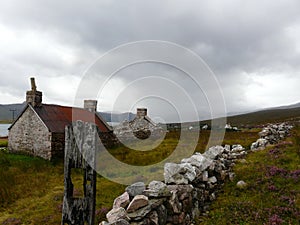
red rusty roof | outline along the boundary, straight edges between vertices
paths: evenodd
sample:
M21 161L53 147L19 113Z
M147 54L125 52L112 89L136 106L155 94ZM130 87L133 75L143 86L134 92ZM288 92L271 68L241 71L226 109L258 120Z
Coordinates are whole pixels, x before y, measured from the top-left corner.
M107 132L111 130L108 124L97 114L93 113L81 108L76 108L58 105L42 104L42 107L34 107L34 109L39 116L51 132L64 133L65 129L65 126L70 124L74 121L80 120L86 122L91 122L96 124L102 132Z

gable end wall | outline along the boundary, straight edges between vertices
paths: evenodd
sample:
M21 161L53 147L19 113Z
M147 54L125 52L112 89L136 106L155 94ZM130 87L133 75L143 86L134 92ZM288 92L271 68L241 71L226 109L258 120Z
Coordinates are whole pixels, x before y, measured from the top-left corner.
M34 111L31 107L28 107L14 124L9 131L8 145L9 151L14 152L21 152L36 156L42 157L43 158L49 160L51 159L51 144L52 134Z

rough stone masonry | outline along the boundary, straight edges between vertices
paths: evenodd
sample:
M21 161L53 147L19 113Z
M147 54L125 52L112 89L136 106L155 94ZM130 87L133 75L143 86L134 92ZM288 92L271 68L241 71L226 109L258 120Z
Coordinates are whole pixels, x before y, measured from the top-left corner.
M180 163L166 163L164 169L164 181L151 181L148 186L141 182L136 183L126 188L125 192L114 200L113 206L112 210L108 212L107 217L108 222L104 221L99 225L124 225L128 224L139 225L148 225L152 224L156 225L187 224L193 224L196 218L205 213L213 200L215 200L217 192L221 189L226 179L233 180L235 175L232 169L236 161L248 154L248 151L254 151L265 148L267 143L274 143L285 137L292 127L284 123L283 124L269 125L260 132L260 139L252 144L251 150L247 150L240 145L235 145L215 146L210 148L203 154L197 153L188 158L182 159ZM263 145L259 144L262 138L265 140Z

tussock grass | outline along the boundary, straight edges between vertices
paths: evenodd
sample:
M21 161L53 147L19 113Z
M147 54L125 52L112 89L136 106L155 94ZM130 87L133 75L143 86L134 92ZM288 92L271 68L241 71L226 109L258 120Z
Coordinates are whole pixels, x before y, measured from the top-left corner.
M63 162L49 162L39 158L16 154L11 154L1 151L0 154L0 225L5 221L12 221L14 219L22 222L19 224L61 224L61 214L63 194ZM125 188L123 185L117 184L107 180L99 176L97 179L97 205L96 217L98 221L104 219L105 214L111 206L112 200L123 192ZM73 181L75 187L81 188L82 180L82 173L79 171L74 171Z

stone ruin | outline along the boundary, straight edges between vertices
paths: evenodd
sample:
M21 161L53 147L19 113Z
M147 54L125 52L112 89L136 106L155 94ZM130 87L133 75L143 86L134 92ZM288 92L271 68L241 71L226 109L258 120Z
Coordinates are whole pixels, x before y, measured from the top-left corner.
M157 124L155 124L147 114L147 109L145 108L137 108L137 112L136 116L132 121L128 121L126 120L118 125L118 126L114 127L114 133L120 140L122 143L122 140L134 140L135 138L142 139L146 139L150 137L151 136L152 137L159 136L162 132L163 131L162 127Z
M233 169L235 162L243 160L242 158L248 154L248 152L259 150L253 147L247 150L240 145L215 146L211 147L202 154L196 153L188 158L182 159L180 163L166 163L164 167L164 181L152 181L146 186L142 181L128 186L123 194L115 199L111 210L106 215L108 222L104 221L98 225L126 225L130 224L137 225L163 225L182 224L180 225L194 224L195 220L201 215L205 216L212 201L215 200L218 193L221 189L226 180L233 181L235 176ZM260 133L268 143L274 143L287 136L292 127L286 124L280 124L278 125L270 125L265 128ZM243 188L247 185L244 181L239 181L236 186Z

